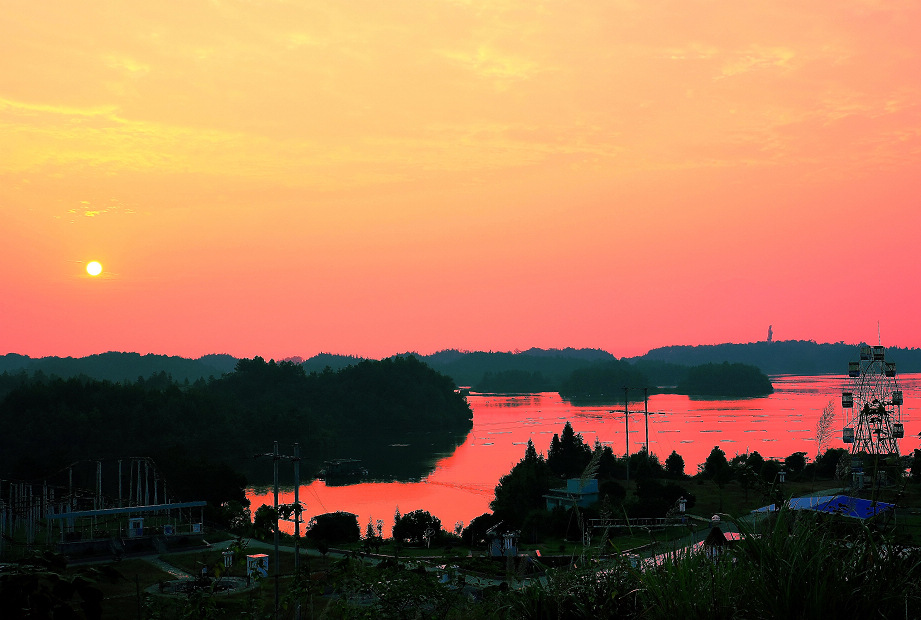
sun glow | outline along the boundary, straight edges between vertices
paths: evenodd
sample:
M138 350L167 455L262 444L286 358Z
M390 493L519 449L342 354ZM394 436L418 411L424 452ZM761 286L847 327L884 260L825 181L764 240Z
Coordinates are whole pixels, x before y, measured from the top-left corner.
M98 276L102 271L102 267L100 263L96 261L92 261L87 264L86 269L87 273L91 276Z

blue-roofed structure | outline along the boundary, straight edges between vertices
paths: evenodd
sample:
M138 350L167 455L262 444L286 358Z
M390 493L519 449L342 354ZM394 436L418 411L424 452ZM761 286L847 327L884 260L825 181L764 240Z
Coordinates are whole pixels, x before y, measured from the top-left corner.
M860 519L867 519L895 509L894 504L875 501L843 495L831 495L829 496L815 496L792 498L786 502L788 508L794 510L808 510L845 516ZM776 511L777 509L775 503L752 511L759 513Z
M811 510L833 514L838 514L849 517L861 519L867 519L889 511L894 510L896 505L892 504L847 496L834 496L827 501L810 507Z

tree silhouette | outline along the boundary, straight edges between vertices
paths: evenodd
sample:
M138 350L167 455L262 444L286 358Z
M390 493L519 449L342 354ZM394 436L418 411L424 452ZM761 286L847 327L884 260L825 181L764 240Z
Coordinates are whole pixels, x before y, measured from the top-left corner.
M666 472L671 476L677 478L683 478L685 474L684 469L685 465L683 457L673 450L671 454L666 458L665 467Z
M503 519L510 527L519 527L523 524L528 512L533 509L545 507L544 495L549 491L554 476L543 457L537 453L532 441L529 440L524 456L507 475L502 477L495 489L495 499L491 502L490 507L498 518Z
M586 466L591 461L592 455L591 448L583 442L581 434L576 434L568 421L567 421L560 437L554 434L547 457L547 466L557 475L563 478L570 478L581 477Z

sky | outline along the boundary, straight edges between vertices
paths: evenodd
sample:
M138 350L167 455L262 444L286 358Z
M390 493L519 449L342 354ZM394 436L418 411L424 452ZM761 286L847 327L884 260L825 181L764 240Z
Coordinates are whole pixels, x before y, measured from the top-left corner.
M860 341L920 348L917 237L921 221L921 5L913 1L525 0L161 0L157 2L0 0L0 353L82 356L114 350L196 357L210 353L279 358L328 352L376 357L411 351L594 347L625 358L661 345L764 341L771 324L775 340ZM84 267L99 260L104 272L93 278Z

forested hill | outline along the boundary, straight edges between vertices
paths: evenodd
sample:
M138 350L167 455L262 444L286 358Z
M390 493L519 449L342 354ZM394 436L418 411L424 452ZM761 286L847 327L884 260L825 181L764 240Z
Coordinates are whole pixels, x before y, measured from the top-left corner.
M546 350L533 348L525 351L513 352L474 352L444 351L422 358L431 367L452 377L459 385L474 386L488 373L495 375L509 372L539 374L552 385L556 385L570 375L574 370L592 365L598 362L615 360L614 356L604 351L596 349L552 349Z
M506 352L496 352L445 350L429 355L410 353L402 354L415 356L432 368L451 377L460 386L470 386L481 391L552 391L574 371L597 363L615 360L614 356L599 349L542 349L532 348L524 351ZM322 353L303 361L303 367L309 372L318 372L328 368L335 370L359 363L362 359L357 357Z
M820 344L810 341L777 341L740 344L729 344L686 346L671 346L654 349L642 356L628 361L654 361L693 366L713 363L718 365L724 362L750 364L769 375L786 374L814 375L819 374L843 374L847 372L848 362L858 360L858 345L841 343L829 344ZM887 359L896 362L898 373L921 372L921 349L911 349L896 347L887 347L886 354Z
M859 344L820 344L810 341L778 341L753 343L663 347L654 349L642 356L622 359L644 372L654 385L675 385L683 378L686 367L727 362L756 366L765 374L845 374L847 363L857 359ZM598 349L532 349L523 351L496 352L445 350L429 355L412 354L431 368L451 377L457 385L468 386L481 391L554 391L576 371L596 364L617 360L611 353ZM234 369L237 359L229 355L209 355L194 359L162 355L110 352L81 358L61 357L31 358L13 353L0 356L0 372L17 373L22 371L66 378L80 376L123 382L163 372L179 383L220 376ZM359 364L364 358L322 352L306 360L290 358L307 372L322 372L327 368L335 371ZM896 363L898 373L921 372L921 350L889 346L886 358Z
M276 439L289 446L298 441L309 456L306 475L326 458L362 457L397 441L419 444L421 460L455 448L472 425L472 412L452 381L413 357L362 362L338 372L306 373L299 364L267 362L258 358L238 361L235 370L219 378L179 384L163 373L131 383L103 381L81 377L62 379L38 375L0 373L0 426L0 477L39 478L74 461L144 455L158 459L178 449L246 470L254 453L268 451ZM408 442L406 435L425 432L426 438Z
M0 356L0 373L17 373L21 371L65 378L83 375L97 379L119 382L134 381L140 377L147 378L156 373L164 372L175 380L181 382L220 376L233 370L237 362L232 356L220 354L209 355L196 359L151 354L143 355L127 352L109 352L80 358L66 357L50 357L34 358L12 353Z
M220 378L222 374L233 371L238 359L226 354L207 355L197 359L190 359L172 356L123 352L108 352L80 358L66 357L52 357L34 358L13 353L0 356L0 373L38 372L48 376L67 378L79 376L119 382L135 380L163 372L178 382L194 381L211 377ZM555 384L567 377L573 370L601 361L609 361L615 359L610 353L597 349L539 349L533 348L525 351L507 352L476 352L445 350L429 355L406 353L392 357L406 357L411 355L435 370L452 377L458 385L471 386L482 380L486 373L496 374L511 371L518 373L539 373ZM322 372L327 368L337 371L367 360L360 357L327 353L320 353L306 360L291 357L288 361L301 364L306 372Z

